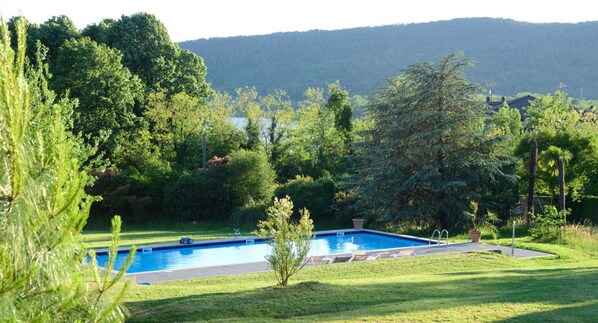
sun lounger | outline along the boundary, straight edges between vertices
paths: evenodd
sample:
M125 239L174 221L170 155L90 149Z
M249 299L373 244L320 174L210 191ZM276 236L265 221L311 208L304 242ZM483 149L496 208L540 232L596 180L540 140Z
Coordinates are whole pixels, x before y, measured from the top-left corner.
M313 256L308 258L308 264L314 265L314 266L330 264L331 263L333 259L328 257L329 256Z
M377 259L387 259L393 256L390 252L384 252L377 254Z
M332 263L341 263L348 262L351 258L353 256L336 256L332 261Z
M347 262L360 261L373 260L378 259L378 255L370 255L366 252L368 251L353 251L352 254L351 258Z
M413 249L404 249L406 250L401 250L397 253L394 254L394 256L395 258L407 256L412 256L414 251Z

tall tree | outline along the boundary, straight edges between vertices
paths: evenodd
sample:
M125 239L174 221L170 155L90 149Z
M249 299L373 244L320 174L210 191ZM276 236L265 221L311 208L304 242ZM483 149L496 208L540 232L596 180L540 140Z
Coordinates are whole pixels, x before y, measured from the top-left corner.
M554 176L555 172L558 178L559 194L559 211L566 211L565 190L565 165L570 161L573 156L569 151L554 146L550 146L547 150L543 152L543 160L544 164Z
M177 56L175 62L175 66L174 77L166 88L170 94L183 92L200 99L204 99L213 92L205 79L207 72L207 68L202 58L188 50L180 50L177 45Z
M83 35L90 37L98 43L102 43L119 50L123 53L123 63L133 74L138 75L146 87L147 93L165 90L168 95L184 92L199 99L204 99L210 95L212 91L209 85L205 80L207 69L202 58L187 50L181 50L176 43L171 42L167 29L155 16L145 13L139 13L129 16L123 16L118 20L106 19L97 24L87 26L83 31Z
M171 42L166 28L155 16L145 13L139 13L129 16L123 16L117 21L111 24L105 37L108 46L120 50L123 54L122 62L132 73L138 76L147 87L148 92L167 88L175 76L175 68L177 56L177 46Z
M116 149L118 149L115 137L118 133L135 125L134 107L141 100L142 88L138 78L133 76L121 63L121 55L117 50L109 48L105 45L96 43L87 37L80 40L68 40L61 48L51 70L54 77L51 83L53 89L59 93L78 99L79 105L76 111L74 122L74 130L90 136L93 141L99 138L105 138L101 143L100 149L110 158Z
M277 89L272 93L260 98L260 102L263 110L263 114L266 121L266 126L262 128L265 149L269 157L270 162L277 170L280 168L278 164L281 157L284 153L284 141L288 135L288 132L292 124L294 112L292 104L288 96L284 90Z
M528 228L531 227L531 218L535 211L535 205L534 200L535 194L535 186L537 171L538 148L537 137L537 132L532 129L529 135L529 139L531 143L531 149L530 158L528 162L529 174L528 181L527 194L526 221L526 225Z
M383 221L420 219L434 222L448 228L458 227L465 220L463 215L471 199L479 199L483 190L504 180L515 181L515 176L505 174L504 169L511 161L496 152L496 139L483 132L483 121L486 115L486 106L475 98L480 85L470 83L464 76L464 69L473 65L470 60L461 59L461 54L454 53L436 63L426 62L408 66L399 77L392 80L383 88L374 94L366 110L367 115L374 120L375 126L367 135L368 140L360 144L358 163L353 181L360 197L357 205L362 213Z
M339 81L328 85L329 97L325 107L334 114L334 124L337 131L345 138L343 138L346 145L350 144L352 140L352 132L353 124L352 126L353 113L349 98L348 91L342 87Z
M291 133L287 148L284 156L285 176L291 178L297 175L308 175L314 177L319 177L326 173L337 175L345 173L346 169L345 158L347 150L343 138L334 125L334 114L324 107L325 101L322 88L310 88L305 91L305 99L299 103L299 108L296 114L296 121Z
M87 279L92 275L85 259L85 247L81 242L79 235L87 219L90 205L93 199L85 193L85 186L91 183L90 173L82 168L82 158L89 150L70 132L69 123L74 103L68 99L56 100L56 95L47 89L45 68L40 65L25 73L25 45L24 20L17 24L19 49L16 53L11 49L7 25L2 22L0 49L0 199L0 291L0 321L12 322L81 321L123 321L124 317L119 305L124 295L124 290L111 296L106 292L121 278L128 265L117 274L113 281L110 269L103 277L97 276L97 285ZM119 236L114 236L112 241L117 241Z
M245 130L247 139L244 148L248 150L256 151L260 149L261 145L261 141L260 137L263 120L262 111L258 101L258 91L254 88L239 88L235 90L237 96L235 102L237 108L243 115L246 121Z
M515 149L515 154L524 159L528 158L530 150L541 157L546 155L547 151L557 149L568 152L572 155L567 168L567 181L564 188L570 200L579 200L583 194L596 194L595 185L591 184L598 174L597 168L598 162L598 129L595 124L580 116L579 112L572 104L572 100L561 92L557 92L552 95L547 95L531 102L531 106L526 111L525 127L531 130L527 136L533 140L527 140L524 136ZM561 197L561 188L557 179L554 175L558 173L548 167L540 167L534 171L522 173L521 177L530 176L528 189L532 188L539 193ZM555 159L554 167L558 166Z
M234 123L231 122L235 114L235 107L232 97L227 93L214 92L208 102L209 120L207 124L207 151L209 157L216 156L226 156L231 152L239 149L243 144L245 137L243 132L237 129Z
M47 58L51 63L56 59L60 47L67 41L73 39L77 39L81 37L80 32L69 17L62 15L60 16L55 16L49 19L38 27L36 32L31 35L38 38L35 41L39 40L42 44L48 48Z
M186 169L196 169L201 167L201 138L205 131L208 120L208 111L205 106L197 99L185 93L179 93L168 98L164 92L153 93L148 96L147 108L143 116L149 121L150 127L150 132L153 136L154 140L154 144L158 146L165 158L173 164Z

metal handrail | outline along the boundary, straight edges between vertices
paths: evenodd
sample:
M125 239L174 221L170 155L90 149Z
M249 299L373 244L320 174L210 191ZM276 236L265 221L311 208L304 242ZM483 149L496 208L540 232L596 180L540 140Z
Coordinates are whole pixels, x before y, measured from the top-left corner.
M429 245L430 245L433 239L436 232L438 232L439 236L439 239L440 241L441 231L437 229L436 228L433 232L429 241Z
M440 234L439 237L438 243L440 246L441 242L441 240L444 232L445 233L446 231L446 245L448 245L449 233L447 229L443 229Z

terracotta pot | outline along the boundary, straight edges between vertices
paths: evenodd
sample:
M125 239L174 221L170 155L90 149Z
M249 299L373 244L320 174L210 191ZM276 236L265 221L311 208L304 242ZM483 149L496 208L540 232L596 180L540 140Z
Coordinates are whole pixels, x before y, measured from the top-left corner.
M471 242L478 243L480 241L481 235L481 231L473 230L471 230L470 233Z
M352 219L354 228L357 229L362 229L363 227L364 222L367 220L363 219Z

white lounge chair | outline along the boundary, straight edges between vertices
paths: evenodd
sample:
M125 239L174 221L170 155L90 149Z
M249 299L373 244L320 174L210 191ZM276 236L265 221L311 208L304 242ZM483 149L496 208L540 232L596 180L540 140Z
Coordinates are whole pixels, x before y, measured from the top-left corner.
M312 265L315 266L322 265L326 265L331 263L333 259L328 257L329 256L311 256L310 258L309 256L307 263Z

